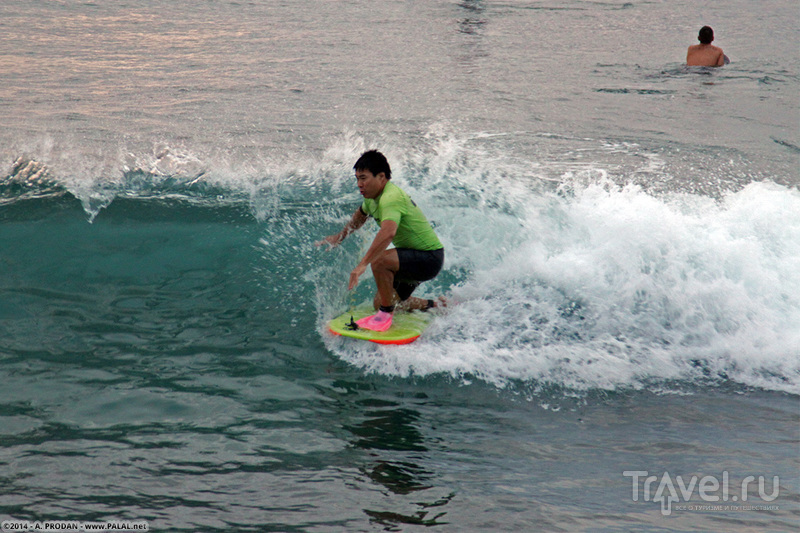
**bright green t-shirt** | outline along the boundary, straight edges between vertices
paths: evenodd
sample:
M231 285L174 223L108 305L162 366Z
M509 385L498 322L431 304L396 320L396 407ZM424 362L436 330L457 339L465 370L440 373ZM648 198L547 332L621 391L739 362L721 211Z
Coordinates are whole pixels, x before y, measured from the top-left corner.
M380 224L385 220L391 220L397 223L397 231L392 243L397 248L408 248L426 251L441 249L443 247L430 224L420 209L404 191L390 181L386 185L380 196L375 199L364 199L361 208L367 215L372 217Z

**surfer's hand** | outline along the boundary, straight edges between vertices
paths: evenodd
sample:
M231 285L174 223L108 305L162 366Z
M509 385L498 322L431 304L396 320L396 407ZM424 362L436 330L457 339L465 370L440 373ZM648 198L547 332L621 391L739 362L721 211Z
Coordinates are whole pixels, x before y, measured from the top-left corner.
M360 277L366 270L366 265L359 264L358 266L354 268L350 275L348 290L352 290L354 288L358 285L358 281Z
M315 242L316 247L327 245L329 250L339 245L341 241L338 234L330 235L319 241Z

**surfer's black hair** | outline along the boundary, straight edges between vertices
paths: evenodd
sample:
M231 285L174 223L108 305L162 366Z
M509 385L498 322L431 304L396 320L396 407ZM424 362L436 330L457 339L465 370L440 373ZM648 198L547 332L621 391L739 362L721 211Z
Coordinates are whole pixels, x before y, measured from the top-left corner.
M391 178L391 170L388 162L385 156L377 150L369 150L362 154L353 167L355 171L363 170L367 170L375 176L383 172L389 181Z
M710 44L714 39L714 33L712 28L708 26L704 26L699 30L698 40L703 44Z

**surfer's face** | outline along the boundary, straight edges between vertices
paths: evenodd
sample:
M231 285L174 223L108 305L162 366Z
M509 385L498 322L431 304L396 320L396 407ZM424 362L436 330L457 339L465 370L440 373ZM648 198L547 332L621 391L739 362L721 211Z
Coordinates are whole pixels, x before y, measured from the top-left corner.
M377 176L373 175L369 170L358 170L355 174L359 190L364 198L373 199L377 198L381 193L386 184L387 180L384 173L380 172Z

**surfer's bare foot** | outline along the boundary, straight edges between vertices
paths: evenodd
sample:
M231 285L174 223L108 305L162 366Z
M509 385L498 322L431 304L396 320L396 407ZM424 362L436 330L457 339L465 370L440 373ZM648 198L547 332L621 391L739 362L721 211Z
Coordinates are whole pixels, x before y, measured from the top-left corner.
M410 297L401 303L397 306L406 311L418 310L441 309L447 307L447 300L442 296L435 299L425 299L414 297Z

